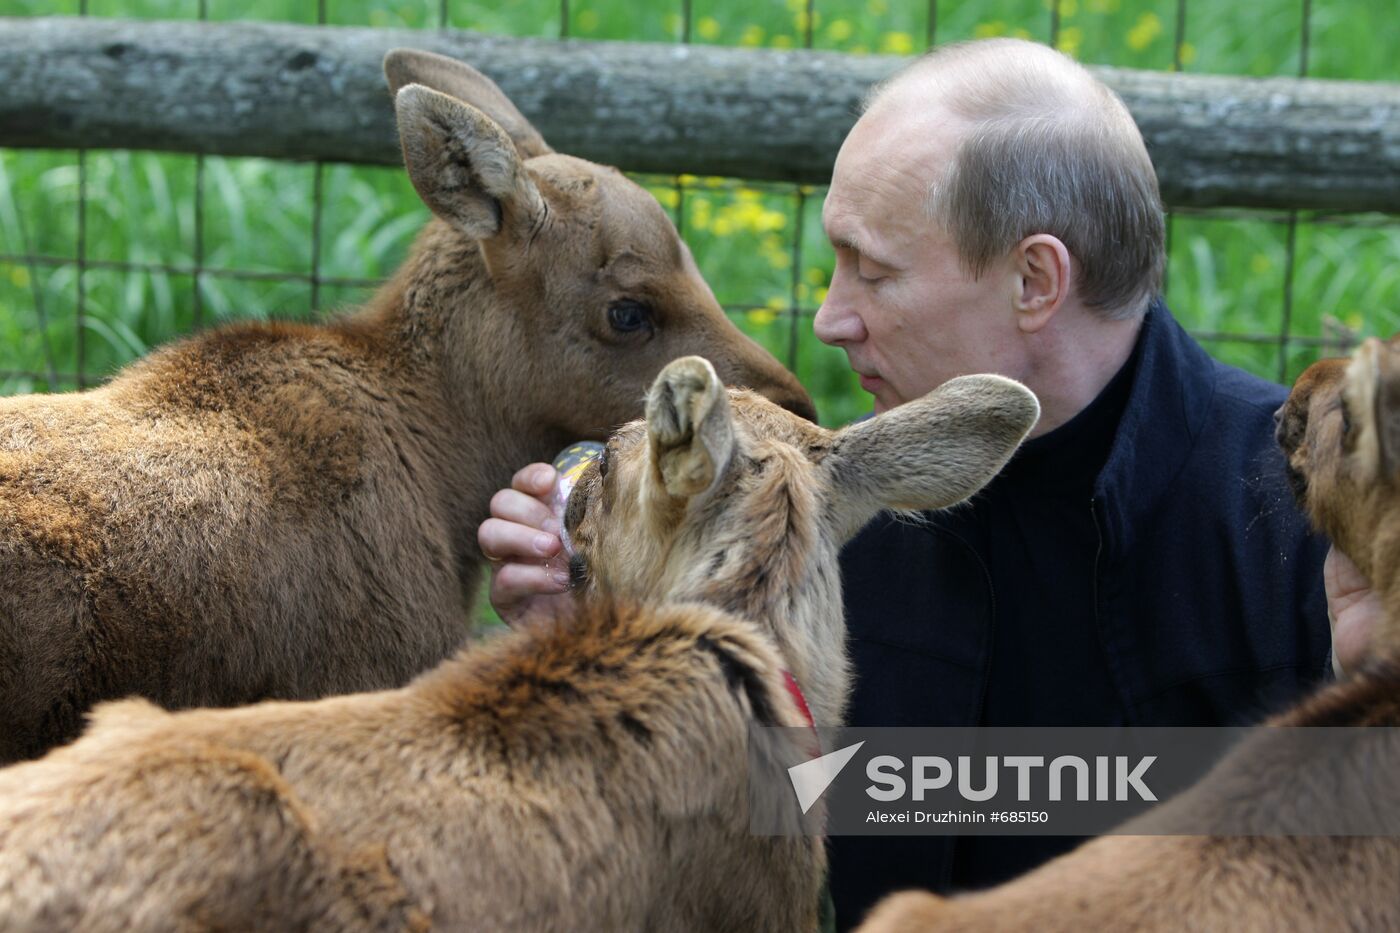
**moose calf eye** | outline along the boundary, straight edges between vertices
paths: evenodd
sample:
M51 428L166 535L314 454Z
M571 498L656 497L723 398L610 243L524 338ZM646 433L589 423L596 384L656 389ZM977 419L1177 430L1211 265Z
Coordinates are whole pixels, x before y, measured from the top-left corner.
M630 299L619 299L608 306L608 321L611 328L620 333L630 333L649 328L651 323L651 310L646 304Z

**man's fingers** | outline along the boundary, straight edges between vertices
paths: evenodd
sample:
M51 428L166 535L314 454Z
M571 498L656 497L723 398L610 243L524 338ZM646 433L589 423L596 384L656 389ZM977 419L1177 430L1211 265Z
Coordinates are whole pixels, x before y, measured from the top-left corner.
M493 563L516 563L539 564L542 560L554 557L560 553L562 544L557 534L516 522L492 518L482 523L478 530L478 544L484 557Z
M490 503L490 514L495 519L526 526L537 531L542 531L557 536L559 524L552 510L546 503L531 495L512 489L503 489L494 494Z
M1345 554L1333 547L1329 551L1324 563L1324 583L1332 632L1334 672L1340 676L1360 665L1375 648L1374 639L1384 612L1379 598L1364 575Z
M568 573L555 566L536 564L507 563L499 567L493 575L490 596L492 603L503 616L513 607L534 597L562 593L568 589Z
M1351 560L1334 546L1329 549L1324 562L1324 585L1330 601L1353 596L1359 592L1372 590L1371 584Z
M550 464L542 463L534 463L522 468L513 476L511 484L512 488L533 496L544 497L551 493L557 476L556 472Z

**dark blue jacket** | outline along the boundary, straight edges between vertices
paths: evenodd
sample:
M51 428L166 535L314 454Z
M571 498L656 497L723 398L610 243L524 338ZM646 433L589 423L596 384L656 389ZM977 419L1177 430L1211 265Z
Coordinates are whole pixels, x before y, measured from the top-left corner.
M1293 700L1325 674L1330 643L1321 573L1327 542L1311 533L1291 499L1273 437L1273 415L1286 390L1211 359L1158 302L1149 311L1140 335L1131 391L1090 504L1100 543L1092 612L1120 709L1115 715L1131 725L1209 725L1251 722ZM877 518L848 545L842 557L849 644L857 676L847 720L854 726L979 725L992 651L1016 651L1013 644L998 644L992 622L996 599L983 560L971 545L975 508L937 514L926 527ZM849 928L884 893L911 887L947 890L951 881L953 840L945 837L897 838L836 837L830 840L838 927ZM1056 625L1056 606L1045 606L1045 625Z

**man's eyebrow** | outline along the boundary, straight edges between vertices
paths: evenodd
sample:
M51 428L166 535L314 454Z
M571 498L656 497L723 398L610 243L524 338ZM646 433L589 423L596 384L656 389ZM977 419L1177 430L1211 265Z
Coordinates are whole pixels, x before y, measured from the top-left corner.
M890 259L872 250L867 242L852 234L843 234L829 238L836 249L849 249L878 265L894 269L895 265Z
M830 240L834 248L841 249L848 249L859 253L863 252L859 240L852 234L831 235Z

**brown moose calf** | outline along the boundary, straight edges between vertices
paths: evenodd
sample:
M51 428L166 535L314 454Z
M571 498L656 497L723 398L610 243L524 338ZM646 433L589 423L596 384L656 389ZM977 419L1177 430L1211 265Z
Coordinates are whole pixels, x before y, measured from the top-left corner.
M794 378L727 320L662 209L648 193L613 169L554 153L492 82L465 65L427 53L395 51L385 61L410 178L435 215L399 272L363 310L324 326L248 325L218 330L158 351L91 393L0 399L0 763L34 755L75 735L93 702L137 693L168 707L239 704L270 697L301 698L399 685L449 655L463 640L481 568L475 529L518 465L546 458L575 438L597 437L639 415L646 388L667 361L690 351L709 355L724 381L751 387L809 417L811 403Z
M825 863L821 839L812 836L764 837L750 832L747 742L750 724L800 726L804 720L786 685L786 671L805 687L817 723L838 726L848 684L837 556L841 543L881 507L917 508L949 506L974 492L1000 468L1037 417L1035 398L1015 382L993 376L956 379L922 399L834 434L791 415L749 391L725 391L710 364L689 356L665 368L648 397L648 421L624 427L580 480L564 519L589 604L575 615L471 649L401 689L299 703L267 702L245 709L167 713L139 700L104 705L86 736L40 760L0 771L0 914L12 928L79 927L88 930L221 928L398 929L428 922L445 929L540 931L812 931Z

